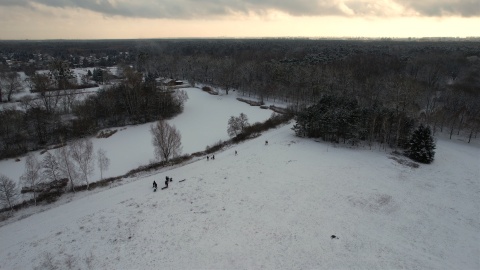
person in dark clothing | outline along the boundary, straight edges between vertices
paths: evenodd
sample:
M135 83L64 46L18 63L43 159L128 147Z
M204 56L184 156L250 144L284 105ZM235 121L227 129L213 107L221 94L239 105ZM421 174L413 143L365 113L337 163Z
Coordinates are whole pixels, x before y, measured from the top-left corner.
M153 181L153 188L157 189L155 188L157 188L157 184L156 181Z
M168 185L169 179L167 175L165 183L165 188L168 188Z
M216 159L215 158L214 154L213 156L212 154L212 160Z
M235 149L235 155L237 155L237 151Z

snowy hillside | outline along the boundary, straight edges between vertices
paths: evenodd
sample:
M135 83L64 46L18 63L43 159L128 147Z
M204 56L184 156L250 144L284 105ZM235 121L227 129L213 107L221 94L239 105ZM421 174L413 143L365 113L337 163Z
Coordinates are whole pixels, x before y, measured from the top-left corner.
M206 269L480 269L480 218L479 147L461 141L440 139L437 143L436 160L430 165L421 165L417 168L402 165L385 151L336 147L331 144L295 137L290 124L215 154L215 160L200 159L180 167L169 168L127 179L110 187L65 196L57 206L25 217L20 220L0 227L0 269ZM187 102L185 113L179 116L175 123L179 129L190 127L192 132L180 131L185 138L184 151L200 150L225 135L211 135L220 130L226 134L226 120L215 117L235 115L239 113L213 109L207 101L222 102L215 97L199 92L202 96L201 111L189 111ZM142 126L126 128L132 141L129 149L144 149L143 143L151 143ZM132 153L138 161L129 160L119 165L128 170L153 157L153 151L145 151L143 155ZM168 189L153 192L151 187L154 180L162 187L166 176L174 178ZM191 116L204 114L212 121L199 123ZM106 148L109 143L98 140L95 144ZM121 160L113 150L108 150L112 157ZM116 147L127 147L116 140ZM261 114L270 112L254 108ZM131 154L122 154L126 161ZM252 120L255 116L245 111Z
M438 159L431 165L413 169L388 158L383 152L334 148L330 145L294 137L288 125L215 155L215 160L199 160L185 166L136 179L132 182L84 197L0 228L0 269L27 269L52 263L62 269L72 262L76 268L115 269L307 269L353 269L478 269L480 264L478 257L480 224L479 215L478 148L466 147L460 142L442 140L438 144ZM165 176L171 176L174 180L166 190L152 192L151 185L154 179L162 186Z

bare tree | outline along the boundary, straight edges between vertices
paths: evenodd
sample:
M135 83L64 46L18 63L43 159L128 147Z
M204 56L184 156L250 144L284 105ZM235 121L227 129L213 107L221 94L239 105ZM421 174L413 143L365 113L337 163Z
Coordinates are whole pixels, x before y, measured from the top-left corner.
M79 93L80 95L81 90L77 89L67 89L62 91L62 93L59 104L63 107L63 113L67 114L71 112L75 104L79 98Z
M59 102L61 98L61 94L60 91L53 91L53 86L54 82L52 80L48 75L42 74L37 73L30 78L29 83L31 90L29 91L39 93L39 97L43 104L46 110L51 113L55 111Z
M61 172L60 167L54 155L47 151L45 156L42 162L43 170L43 174L44 178L53 181L59 180L61 177Z
M238 118L232 115L228 121L228 126L227 131L230 137L232 137L236 136L240 133L240 129L238 123Z
M68 178L70 183L71 189L71 190L75 192L75 183L78 176L78 172L74 162L72 161L70 148L67 146L66 146L56 149L55 155L58 162L59 166L62 176Z
M35 205L37 205L37 200L36 202L37 196L37 188L38 184L42 182L41 173L41 168L40 164L34 154L30 153L29 153L26 158L25 167L25 171L23 175L21 176L21 180L24 184L25 185L32 189L33 192Z
M240 127L242 131L247 127L249 126L248 119L248 117L243 113L241 113L238 118L239 120Z
M154 146L155 150L155 155L158 159L167 161L172 157L178 156L181 152L181 135L175 126L171 126L166 122L160 119L155 125L151 125L150 129L152 136L152 142Z
M7 98L7 101L10 102L12 94L15 93L19 92L24 89L23 88L20 78L19 74L16 72L8 72L4 73L0 73L0 91L4 92ZM0 93L0 100L1 102L1 97L2 95Z
M100 170L101 175L101 179L103 179L103 171L108 170L108 168L110 164L110 159L107 157L106 152L104 149L100 148L97 151L97 156L98 166Z
M243 113L241 113L239 117L237 117L231 116L228 122L228 127L227 131L229 135L229 136L233 137L241 133L245 128L249 126L247 116Z
M218 79L218 84L225 89L226 94L228 95L230 89L232 89L235 85L235 67L237 66L234 60L230 58L226 58L221 61L218 61L217 64L219 67L219 73L217 77Z
M86 182L87 186L87 191L89 187L89 182L88 177L93 174L94 166L94 157L93 144L91 140L87 139L79 139L70 145L72 159L77 163L79 169L80 169L83 180Z
M18 193L15 182L14 183L11 179L4 175L0 175L0 202L3 205L9 207L13 212L13 205L15 198L18 194Z
M178 89L178 90L175 91L173 97L174 101L178 104L183 108L184 104L188 99L189 98L187 93L183 90Z
M395 132L394 147L396 150L399 145L400 147L400 133L401 127L405 124L405 120L408 115L413 115L416 109L417 109L415 101L417 99L418 91L419 86L416 83L401 75L396 75L389 78L388 82L385 87L386 95L383 102L385 106L393 109L395 116L397 120L395 126Z

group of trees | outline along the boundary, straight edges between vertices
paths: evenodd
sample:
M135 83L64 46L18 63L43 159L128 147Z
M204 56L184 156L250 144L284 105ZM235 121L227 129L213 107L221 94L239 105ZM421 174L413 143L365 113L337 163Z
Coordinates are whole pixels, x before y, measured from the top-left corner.
M90 95L86 98L82 99L71 69L62 61L56 61L52 63L50 73L37 73L29 78L30 92L38 93L36 97L27 97L22 99L20 103L22 109L6 106L0 111L0 158L11 157L50 145L60 143L60 138L70 139L93 134L99 129L107 127L150 122L160 118L169 118L183 111L183 103L188 97L184 91L159 91L154 77L145 75L125 66L125 77L121 83L101 89L96 95Z
M92 174L94 170L95 158L97 158L97 163L103 178L103 171L109 168L109 160L104 150L99 148L96 155L93 150L93 144L91 140L84 138L73 141L69 144L56 149L53 154L49 151L46 152L42 162L39 162L33 154L28 154L25 163L25 171L21 178L25 185L32 189L35 197L36 186L42 182L48 182L60 180L62 178L67 178L69 182L70 191L75 191L75 186L83 182L88 190L90 182L89 178Z
M355 144L360 141L366 141L371 145L374 141L395 148L404 145L408 140L415 123L414 119L405 114L388 108L377 103L372 106L364 106L360 105L357 99L347 96L325 95L315 104L299 111L296 116L296 123L293 128L297 136L302 136L318 138L328 141L350 143Z
M113 76L107 71L109 70L99 68L95 68L94 70L93 68L93 72L88 71L88 76L89 74L94 82L101 84L106 84L110 82L110 78Z
M403 112L399 113L382 105L376 104L372 107L361 106L355 98L345 96L325 95L316 104L301 110L296 114L295 119L296 122L293 128L297 136L305 137L320 138L326 141L349 143L353 145L357 144L361 141L367 142L370 146L374 143L379 143L392 148L406 149L406 155L415 160L425 163L431 163L434 158L434 152L435 144L429 127L425 127L421 125L415 130L416 120Z
M350 41L286 39L284 40L229 40L207 41L173 41L153 42L137 48L137 58L133 64L138 70L155 74L165 77L184 78L193 84L200 83L217 87L225 90L227 94L231 91L238 91L243 95L263 100L284 101L291 105L292 110L297 111L314 104L325 95L336 95L354 97L362 107L371 107L378 103L397 114L404 114L431 126L433 134L446 128L453 133L474 138L480 129L480 115L477 108L480 108L480 80L478 76L480 71L479 42L471 42Z
M79 100L78 91L75 87L77 84L72 72L64 62L60 61L53 61L51 64L51 70L46 73L37 73L27 79L27 83L32 93L37 93L37 96L25 96L18 104L22 108L18 109L13 106L4 106L0 112L0 120L2 124L0 127L0 158L11 157L46 145L58 143L60 138L69 138L74 137L78 131L73 130L70 122L61 120L63 116L71 114L73 108Z
M96 95L89 96L85 101L77 105L74 110L74 114L77 118L74 124L80 129L88 134L101 128L116 126L122 126L128 124L134 124L150 122L160 119L168 119L182 112L184 102L188 97L185 92L181 90L173 91L159 91L153 77L148 75L144 78L142 73L127 68L124 72L125 76L124 80L118 84L101 89Z
M57 181L64 179L68 179L68 189L74 192L76 186L84 183L88 190L90 182L90 176L93 174L95 162L97 164L101 174L101 178L103 178L103 172L109 168L110 161L106 154L105 150L101 148L94 153L92 141L86 138L73 141L69 144L58 148L54 150L46 151L42 160L38 160L34 154L30 153L25 157L25 169L20 179L22 186L32 193L35 206L37 203L37 199L40 188L43 184ZM12 209L15 198L18 194L15 182L4 175L0 175L0 201L3 205Z
M44 70L49 68L49 63L52 58L57 59L61 59L73 67L106 67L115 65L123 61L128 61L134 54L129 53L135 48L135 41L125 40L108 40L97 41L94 40L90 41L57 41L53 42L49 41L0 41L0 68L9 66L7 63L7 58L11 63L10 68L14 71L23 71L28 75L34 74L35 70Z

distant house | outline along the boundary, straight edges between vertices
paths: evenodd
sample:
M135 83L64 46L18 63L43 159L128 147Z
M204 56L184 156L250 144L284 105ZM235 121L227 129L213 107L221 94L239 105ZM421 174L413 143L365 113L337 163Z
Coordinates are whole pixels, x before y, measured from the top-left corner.
M175 85L175 80L173 79L165 79L163 82L164 85L167 86L175 86L176 84Z
M184 82L180 80L176 80L169 78L159 78L158 80L157 78L157 83L159 83L163 86L176 86L184 84L182 83Z

